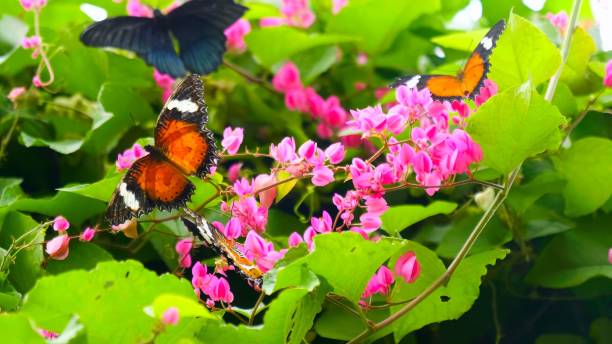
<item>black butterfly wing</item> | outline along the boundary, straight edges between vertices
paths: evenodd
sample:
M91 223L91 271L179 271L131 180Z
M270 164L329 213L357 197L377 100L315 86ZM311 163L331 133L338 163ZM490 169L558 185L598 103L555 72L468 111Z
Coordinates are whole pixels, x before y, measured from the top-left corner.
M226 47L226 38L223 31L243 15L247 8L236 3L232 0L194 0L186 3L168 14L165 19L172 33L179 43L180 56L186 68L194 73L207 74L217 69L221 63Z
M95 47L113 47L133 51L146 61L149 64L153 66L163 73L178 77L186 74L185 66L174 50L171 38L168 31L159 23L159 19L155 18L134 17L128 16L121 16L100 21L92 24L83 31L80 38L84 44Z

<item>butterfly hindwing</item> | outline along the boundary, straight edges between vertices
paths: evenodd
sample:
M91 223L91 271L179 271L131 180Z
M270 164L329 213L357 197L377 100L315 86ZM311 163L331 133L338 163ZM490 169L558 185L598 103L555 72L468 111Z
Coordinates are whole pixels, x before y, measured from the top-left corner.
M129 169L121 181L111 199L106 216L110 223L114 225L120 224L133 217L138 217L150 212L156 207L162 210L170 210L185 206L195 189L194 185L175 167L163 159L155 150L149 154L137 160Z
M393 87L397 87L405 84L407 87L420 89L427 88L431 93L433 99L440 100L448 100L459 99L465 97L473 98L476 94L484 81L489 70L490 64L488 60L496 43L505 27L505 20L500 20L486 34L479 43L468 59L463 69L456 76L446 75L412 75L400 78L389 86Z
M189 75L178 87L174 93L167 101L159 117L155 133L155 143L157 148L164 156L181 169L185 175L196 175L201 178L210 172L211 167L215 165L217 156L213 134L205 127L208 117L207 109L203 97L203 85L198 75Z

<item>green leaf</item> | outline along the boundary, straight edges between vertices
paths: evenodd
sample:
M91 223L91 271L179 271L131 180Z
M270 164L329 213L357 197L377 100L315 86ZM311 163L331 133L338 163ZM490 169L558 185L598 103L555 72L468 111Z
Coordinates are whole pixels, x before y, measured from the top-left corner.
M329 233L315 236L314 241L315 249L310 254L294 260L285 266L275 268L273 273L274 279L267 274L264 280L264 290L268 293L291 286L301 286L304 280L304 274L309 270L315 274L324 278L331 286L335 293L346 297L353 302L358 301L368 281L377 269L402 246L400 241L389 239L383 239L377 242L366 240L357 233L349 232ZM311 279L305 279L310 283Z
M595 137L588 137L575 142L568 150L564 150L554 164L559 172L568 182L563 193L565 200L565 214L569 216L580 216L593 212L604 204L612 194L612 154L612 141L608 139Z
M301 53L294 55L291 59L296 65L301 72L301 78L305 84L309 84L319 76L331 68L332 65L337 62L338 50L337 46L322 46L320 47L316 47Z
M4 63L14 52L20 48L22 39L26 36L29 27L22 21L17 18L7 15L3 15L0 19L0 64Z
M521 86L509 89L493 97L483 104L469 119L467 130L475 141L481 145L484 155L482 163L504 174L508 173L524 160L529 157L549 149L555 149L559 146L562 136L559 127L566 123L565 119L554 106L547 102L531 88L531 84L527 83Z
M578 26L573 33L568 55L567 60L563 68L560 81L564 82L569 85L572 90L577 90L582 87L589 86L591 80L585 79L585 74L588 69L588 65L591 57L596 50L596 46L594 41L590 35L585 30Z
M75 152L80 149L83 143L83 140L77 139L69 139L57 141L45 140L45 139L33 137L24 132L21 131L20 138L25 147L48 147L53 150L59 153L64 154L70 154Z
M416 71L419 67L418 65L420 57L429 53L433 50L434 46L430 41L409 31L402 31L397 37L390 48L381 54L370 58L377 67L382 67L391 68L403 71ZM387 95L380 100L381 103L395 101L395 92L388 92ZM362 73L355 73L354 77L359 78L363 78ZM408 45L411 49L405 49Z
M579 285L592 278L599 276L612 277L612 265L608 261L608 252L612 238L612 232L609 227L612 217L608 216L594 219L585 219L576 225L576 228L556 235L546 246L537 258L533 267L528 273L526 278L529 283L548 288L566 288Z
M418 205L403 205L390 207L381 217L382 221L382 228L387 232L391 234L395 234L400 232L408 227L429 217L441 214L449 214L455 210L457 206L456 203L444 201L435 201L426 206Z
M26 292L32 287L37 279L41 274L41 265L43 261L43 252L42 245L36 244L29 246L18 253L14 263L8 266L9 272L8 279L18 292ZM6 211L0 213L0 247L8 249L13 241L18 238L36 228L39 225L31 217L15 211ZM44 241L44 232L41 230L36 230L25 236L21 242L22 244L37 243Z
M87 219L94 215L102 213L106 208L106 203L98 200L72 193L60 191L52 197L31 199L33 198L22 198L13 203L12 208L16 210L41 214L51 217L59 215L64 215L74 226L79 226Z
M21 344L25 343L32 344L45 344L46 342L39 333L36 332L30 323L29 319L25 316L20 314L0 314L0 327L2 330L2 335L3 343L10 344Z
M438 36L432 38L432 42L437 44L443 47L463 51L472 52L487 33L489 29L479 29L471 31L454 33Z
M297 183L298 179L294 179L294 180L284 183L278 186L276 196L275 202L279 202L294 188ZM292 175L288 172L282 170L277 173L276 178L277 181L280 181L292 178Z
M519 215L523 213L541 197L546 194L559 192L565 184L558 174L553 172L543 172L527 183L519 186L513 187L507 199L508 203Z
M252 31L245 39L256 60L264 66L270 69L276 64L284 61L293 55L315 47L354 41L355 39L348 36L324 34L311 34L289 27L284 26L280 27L266 28ZM282 44L272 44L271 46L270 42L278 42Z
M58 191L72 193L77 194L105 202L109 201L123 174L116 174L111 176L90 184L83 184L66 187L57 189Z
M464 313L469 310L478 297L481 279L487 272L486 266L495 264L498 259L503 259L509 251L501 248L472 255L463 260L447 284L439 288L413 309L394 323L394 335L397 342L407 334L429 324L458 318ZM394 300L409 300L416 290L408 288L400 293L394 293ZM437 278L442 272L438 269L427 278ZM423 265L420 278L429 273L427 266ZM391 307L392 313L400 309L402 305Z
M22 179L18 178L0 178L0 207L8 206L18 199L23 196L23 192L20 186Z
M561 82L557 86L557 88L552 102L559 110L564 116L571 117L578 115L578 105L575 97L569 87L565 83Z
M19 306L21 302L22 295L12 286L10 282L6 280L0 284L0 311L4 312L16 310Z
M57 274L68 271L80 269L89 270L95 268L98 263L105 261L109 261L113 259L112 255L101 247L92 243L81 242L73 239L70 243L69 248L69 256L64 260L56 260L50 259L47 264L46 271L52 274Z
M196 300L189 282L168 274L160 276L153 272L145 269L140 263L133 261L124 262L102 262L92 271L77 270L54 276L41 278L26 297L21 313L27 315L36 321L37 325L53 331L61 331L75 313L87 330L87 342L123 343L152 340L157 321L146 314L143 308L152 304L157 296L170 293Z
M560 54L558 50L545 34L527 20L519 16L512 14L507 27L501 36L491 57L491 70L488 77L494 80L502 90L521 85L529 80L536 86L549 79L555 73L561 62Z
M354 0L338 14L330 19L327 28L327 32L335 34L342 34L360 38L359 47L369 54L377 54L385 51L391 46L398 34L408 28L415 19L424 14L437 12L441 7L439 0L435 0L416 3L412 2L389 0Z
M180 318L187 317L198 317L212 319L218 319L214 316L205 307L192 297L186 297L181 295L169 294L162 294L157 296L153 302L151 308L155 317L160 318L167 309L171 307L177 308Z

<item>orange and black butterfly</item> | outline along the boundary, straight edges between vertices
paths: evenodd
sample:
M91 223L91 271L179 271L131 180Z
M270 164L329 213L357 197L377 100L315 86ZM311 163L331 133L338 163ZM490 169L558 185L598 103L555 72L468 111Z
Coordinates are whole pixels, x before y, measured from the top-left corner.
M184 207L196 188L186 177L193 175L203 178L216 163L217 156L213 134L206 128L208 117L207 109L203 96L203 85L199 75L190 75L183 80L166 103L158 119L154 136L154 145L145 147L149 154L135 161L119 184L112 197L105 216L112 225L120 224L134 217L138 217L155 209L170 210Z
M505 27L505 21L500 19L488 32L480 42L467 61L464 67L456 76L446 75L413 75L402 77L392 84L391 87L397 87L403 85L413 88L415 87L420 90L426 88L431 92L433 98L437 100L450 100L468 97L473 98L481 87L485 79L490 67L489 58L494 47Z

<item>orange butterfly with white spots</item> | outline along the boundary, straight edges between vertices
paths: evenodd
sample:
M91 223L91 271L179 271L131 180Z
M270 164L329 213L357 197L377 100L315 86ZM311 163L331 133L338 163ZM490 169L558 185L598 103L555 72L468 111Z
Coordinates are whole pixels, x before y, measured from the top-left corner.
M204 88L199 75L190 75L183 80L166 103L158 118L154 136L155 145L145 147L149 154L135 161L122 179L114 193L109 204L106 215L107 220L113 225L121 224L128 220L150 212L156 207L162 210L171 210L183 207L195 191L195 187L187 177L193 175L204 178L216 164L217 156L213 134L206 127L208 119L207 109L203 96Z
M464 98L473 98L481 87L485 79L490 67L489 58L496 43L505 28L505 21L500 19L487 33L469 57L463 69L456 76L448 75L411 75L403 77L394 82L390 87L397 87L403 85L413 88L415 87L420 90L426 88L430 91L433 98L437 100L450 100Z

